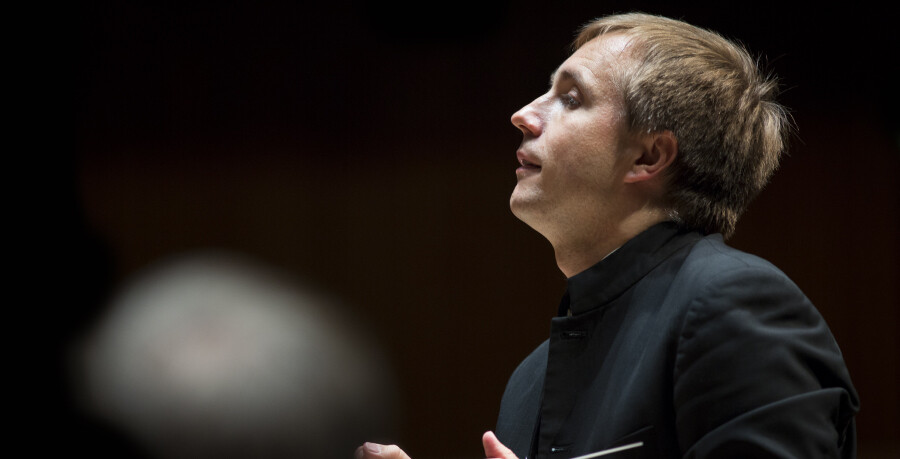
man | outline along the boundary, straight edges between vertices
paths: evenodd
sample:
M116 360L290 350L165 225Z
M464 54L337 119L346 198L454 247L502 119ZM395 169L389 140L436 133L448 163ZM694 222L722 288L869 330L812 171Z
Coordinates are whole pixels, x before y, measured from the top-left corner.
M855 457L855 415L859 403L839 350L823 319L796 286L772 264L724 245L741 213L769 179L784 149L788 125L783 109L774 101L775 83L763 77L746 51L715 34L678 21L642 14L604 17L585 26L575 42L575 53L554 72L550 90L513 115L511 122L523 132L516 186L510 201L514 214L548 239L569 285L549 336L513 373L502 400L496 433L486 432L483 441L487 457L569 458L576 457ZM406 458L398 447L367 444L358 450L358 456Z

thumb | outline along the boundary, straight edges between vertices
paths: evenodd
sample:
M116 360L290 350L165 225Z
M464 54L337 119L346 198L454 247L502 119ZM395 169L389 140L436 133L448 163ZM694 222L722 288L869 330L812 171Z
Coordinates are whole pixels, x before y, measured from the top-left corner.
M517 459L514 453L508 448L502 444L493 432L489 431L483 435L482 440L486 458L491 459Z
M355 453L355 459L410 459L406 453L396 445L383 445L369 442L365 442L362 446L358 447Z

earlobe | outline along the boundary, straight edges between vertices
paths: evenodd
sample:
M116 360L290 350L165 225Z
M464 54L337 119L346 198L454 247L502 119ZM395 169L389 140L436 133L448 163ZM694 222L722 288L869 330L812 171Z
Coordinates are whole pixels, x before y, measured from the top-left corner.
M677 140L671 131L670 130L653 133L642 139L642 149L641 153L635 160L625 178L626 183L634 183L648 180L661 175L663 171L673 163L678 151Z

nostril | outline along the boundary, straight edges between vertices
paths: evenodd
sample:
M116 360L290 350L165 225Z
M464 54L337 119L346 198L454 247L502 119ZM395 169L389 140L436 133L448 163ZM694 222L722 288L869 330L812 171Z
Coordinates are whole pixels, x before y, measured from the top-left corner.
M524 108L513 114L511 118L512 124L518 128L524 135L537 136L541 134L541 121L535 112L528 107L524 107Z
M524 122L525 119L523 111L524 111L524 108L516 112L512 115L510 120L513 125L521 128L521 126Z

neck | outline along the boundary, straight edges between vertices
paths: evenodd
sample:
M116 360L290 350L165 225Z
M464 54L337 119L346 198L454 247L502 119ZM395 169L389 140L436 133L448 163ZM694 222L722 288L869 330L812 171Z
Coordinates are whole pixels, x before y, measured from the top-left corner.
M597 224L589 226L589 230L578 234L571 233L551 242L554 248L557 265L566 277L571 277L589 268L623 245L628 241L650 227L667 219L664 211L657 209L652 210L643 209L611 225L607 224Z

